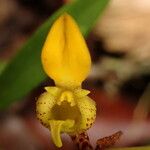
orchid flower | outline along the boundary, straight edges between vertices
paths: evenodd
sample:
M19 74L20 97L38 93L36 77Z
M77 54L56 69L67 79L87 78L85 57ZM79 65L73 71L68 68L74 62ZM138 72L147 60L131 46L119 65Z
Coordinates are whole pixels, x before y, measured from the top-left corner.
M50 130L52 139L54 143L57 147L62 147L61 134L66 133L70 135L74 135L82 133L86 131L91 127L94 122L96 115L96 108L95 103L92 99L87 96L90 92L88 90L82 89L82 83L87 76L90 70L91 64L91 60L89 52L86 44L77 24L73 18L69 14L65 13L58 18L54 23L51 28L48 34L47 38L43 47L41 57L44 70L50 78L54 80L56 86L51 86L45 87L45 93L41 94L37 101L36 106L36 111L37 117L42 124Z

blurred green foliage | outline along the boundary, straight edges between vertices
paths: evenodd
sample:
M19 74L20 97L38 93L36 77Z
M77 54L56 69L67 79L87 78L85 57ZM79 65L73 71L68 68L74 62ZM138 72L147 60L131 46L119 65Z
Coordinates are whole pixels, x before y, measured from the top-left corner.
M40 55L42 46L45 40L45 38L53 22L58 16L64 12L67 12L75 18L84 36L85 35L86 36L89 32L93 26L96 21L96 20L103 10L109 1L109 0L78 0L71 3L69 4L64 6L60 9L53 15L42 25L20 50L16 57L9 62L5 68L0 76L0 108L2 109L6 108L13 102L19 100L28 93L34 88L38 86L40 83L46 79L46 76L42 69Z
M6 65L6 63L5 62L0 60L0 74L1 74L3 70Z

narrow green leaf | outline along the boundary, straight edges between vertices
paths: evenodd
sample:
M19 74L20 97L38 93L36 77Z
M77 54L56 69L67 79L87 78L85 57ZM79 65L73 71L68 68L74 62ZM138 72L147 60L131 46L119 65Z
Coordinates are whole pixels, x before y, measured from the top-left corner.
M4 69L5 65L6 67L6 62L0 60L0 75Z
M5 108L11 104L13 102L19 100L34 88L39 85L42 81L46 79L46 76L42 69L40 56L41 52L41 49L47 34L54 20L61 14L66 11L74 17L79 25L83 34L86 36L93 26L96 20L101 13L108 2L109 0L78 0L70 4L66 5L60 9L45 22L38 30L27 42L21 49L20 51L14 59L7 65L5 69L2 73L0 77L0 108Z

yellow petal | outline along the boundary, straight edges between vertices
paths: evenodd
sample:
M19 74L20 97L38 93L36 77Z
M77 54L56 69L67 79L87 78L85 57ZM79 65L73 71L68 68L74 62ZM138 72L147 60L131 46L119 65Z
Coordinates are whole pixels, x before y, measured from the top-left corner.
M84 97L90 93L90 91L83 89L79 88L74 91L76 96L79 98L80 98Z
M88 49L80 31L75 21L71 16L67 14L64 14L58 18L54 23L51 29L48 34L46 41L43 48L41 58L42 56L42 62L45 72L55 81L56 85L66 87L76 87L80 86L82 82L87 76L89 72L91 64L91 61Z
M58 94L61 90L60 88L53 86L48 86L44 88L46 89L45 90L50 93L54 96Z

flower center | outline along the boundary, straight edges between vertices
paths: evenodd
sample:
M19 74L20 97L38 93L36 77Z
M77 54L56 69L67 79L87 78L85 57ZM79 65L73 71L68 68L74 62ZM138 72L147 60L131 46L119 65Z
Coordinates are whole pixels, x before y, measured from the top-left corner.
M69 120L67 119L72 120L74 120L76 122L80 121L78 120L81 119L81 114L79 108L78 109L77 105L73 106L71 106L69 102L65 101L64 101L60 104L62 105L57 105L57 104L53 106L52 110L51 111L53 115L53 119L58 120Z
M81 114L79 108L78 109L77 105L72 106L71 104L72 103L65 100L66 101L63 101L59 104L56 103L52 108L51 111L52 117L49 121L49 125L50 124L52 138L55 144L60 147L62 144L60 136L61 132L73 132L74 126L78 123L81 118Z

